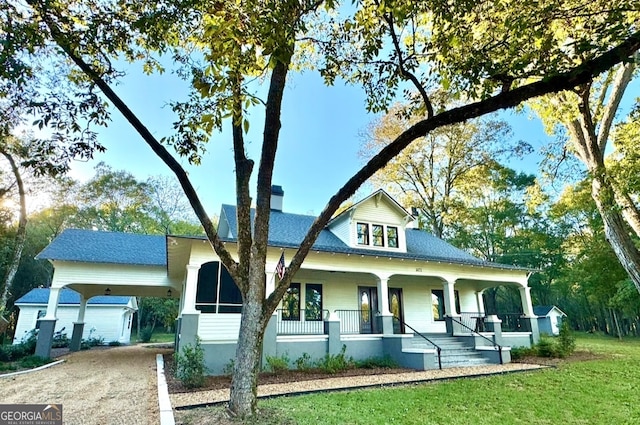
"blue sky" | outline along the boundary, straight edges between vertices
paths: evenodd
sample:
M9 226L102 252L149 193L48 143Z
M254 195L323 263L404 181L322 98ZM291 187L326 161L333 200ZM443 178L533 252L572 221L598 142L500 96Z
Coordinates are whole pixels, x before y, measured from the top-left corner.
M284 208L287 212L318 214L328 200L363 164L357 155L361 141L359 135L376 116L366 113L363 90L356 87L341 85L326 87L316 72L290 73L283 103L282 126L279 148L276 159L273 182L282 186L285 192ZM100 139L108 149L105 154L96 154L94 161L73 163L71 176L79 180L85 180L93 175L93 167L101 160L116 169L129 171L141 181L152 175L170 174L169 170L156 156L118 112L114 110L110 127L98 130ZM168 74L148 76L132 69L115 89L158 139L171 134L171 124L174 120L172 112L167 105L169 101L184 98L187 92L183 82ZM218 214L222 203L235 204L235 193L231 141L227 128L222 134L216 135L209 144L201 165L196 167L182 161L209 214ZM511 123L516 138L529 142L537 149L548 140L538 120L531 120L525 115L505 110L501 115ZM257 113L249 117L252 124L247 138L249 155L258 162L262 120ZM520 162L509 165L530 172L536 172L538 157L533 155ZM373 188L362 188L363 196Z

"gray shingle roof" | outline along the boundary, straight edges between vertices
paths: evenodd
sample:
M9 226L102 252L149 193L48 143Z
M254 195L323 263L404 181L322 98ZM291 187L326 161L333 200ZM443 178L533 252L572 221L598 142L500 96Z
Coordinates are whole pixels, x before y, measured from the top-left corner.
M41 304L45 305L48 303L50 290L49 288L34 288L15 302L15 304ZM87 304L92 305L127 305L129 302L131 297L127 296L95 296L90 298ZM68 288L64 288L60 291L58 305L80 305L80 293Z
M486 262L422 230L406 229L407 247L407 253L389 251L371 250L360 248L354 248L349 246L327 229L323 229L313 246L313 250L328 252L344 253L373 256L447 262L459 264L465 264L507 269L523 269L515 266ZM286 213L271 210L269 236L269 245L287 248L297 248L316 217L312 216ZM226 218L231 235L230 241L235 241L237 237L237 229L236 206L224 204L222 208L221 219ZM252 209L252 221L254 211Z
M166 240L164 235L148 235L97 231L78 229L66 229L58 236L40 253L35 258L44 259L66 261L140 265L166 266Z

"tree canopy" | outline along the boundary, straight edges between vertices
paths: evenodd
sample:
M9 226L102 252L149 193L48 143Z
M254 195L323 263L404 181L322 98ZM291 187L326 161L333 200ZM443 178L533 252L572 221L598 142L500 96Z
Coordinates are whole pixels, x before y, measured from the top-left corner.
M2 28L9 47L3 49L2 65L19 63L17 75L36 76L40 59L71 66L62 79L72 86L71 108L63 116L54 95L37 110L38 122L60 131L60 121L72 132L49 146L49 152L66 141L64 153L84 155L102 147L93 138L77 140L74 135L92 134L76 123L81 115L91 124L104 124L105 118L104 98L122 114L177 177L212 246L243 294L243 310L231 392L230 411L242 416L255 414L257 375L265 326L317 237L333 214L365 181L416 140L444 126L460 123L505 108L513 107L532 97L576 87L628 58L640 45L636 24L639 10L635 1L602 1L502 2L361 0L352 3L330 0L196 1L154 2L51 0L27 0L26 5L3 1ZM368 111L384 111L403 94L423 118L406 126L397 137L376 154L337 191L312 225L273 293L265 293L265 268L272 178L281 125L281 107L288 73L300 67L318 69L329 85L339 78L365 88ZM187 174L173 153L197 164L210 137L228 123L232 129L238 221L237 253L232 253L223 245ZM163 71L161 55L173 57L173 71L192 84L188 99L171 104L177 116L173 133L157 139L117 94L118 58L142 62L146 71ZM248 158L244 134L248 125L262 125L261 151L257 159ZM249 122L248 112L260 108L261 123ZM263 81L265 96L251 83ZM440 89L451 93L450 97L433 97ZM254 167L257 175L255 190L250 189ZM59 155L61 170L70 156ZM256 207L253 221L250 212L252 205ZM8 72L9 82L17 76Z

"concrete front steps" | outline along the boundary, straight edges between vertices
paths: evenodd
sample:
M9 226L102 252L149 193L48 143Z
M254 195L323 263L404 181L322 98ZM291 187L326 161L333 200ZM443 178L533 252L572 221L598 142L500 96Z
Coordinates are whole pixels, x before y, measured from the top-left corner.
M497 363L487 355L487 350L475 350L473 338L469 337L457 337L438 334L426 334L425 336L434 343L441 348L441 358L442 368L463 367L488 365ZM415 335L411 340L411 346L404 349L403 352L411 352L433 350L434 346L420 336Z

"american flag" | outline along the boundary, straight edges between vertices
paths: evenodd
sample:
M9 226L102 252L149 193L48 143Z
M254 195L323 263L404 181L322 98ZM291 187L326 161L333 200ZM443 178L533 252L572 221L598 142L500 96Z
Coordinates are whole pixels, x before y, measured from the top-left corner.
M283 251L279 260L276 266L276 267L275 271L278 276L281 281L285 273L286 268L285 265L284 251Z

